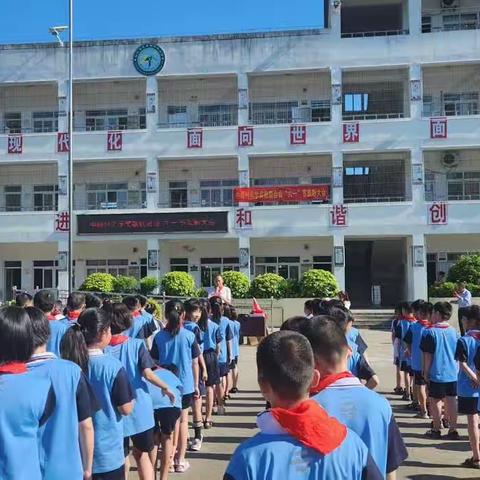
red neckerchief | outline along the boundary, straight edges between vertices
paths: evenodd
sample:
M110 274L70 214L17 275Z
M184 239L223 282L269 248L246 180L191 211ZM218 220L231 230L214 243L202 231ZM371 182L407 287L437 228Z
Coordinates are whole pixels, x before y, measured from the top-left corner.
M447 322L439 322L439 323L431 325L429 328L433 328L446 329L450 327L450 324Z
M335 374L327 375L321 378L318 384L310 390L310 395L315 395L322 391L332 384L341 379L346 378L350 378L354 376L349 372L342 372Z
M118 334L120 335L116 335L112 336L111 340L109 344L111 346L116 346L125 343L129 338L128 336L122 335Z
M27 368L26 363L20 362L10 362L0 365L0 374L19 374L27 372Z
M138 311L134 311L132 314L133 317L136 318L140 316L141 316L141 315L140 311L136 310Z
M480 330L470 330L465 334L468 336L475 338L475 340L480 341Z
M405 316L401 319L407 321L410 323L412 323L416 321L416 318L412 315L407 315L409 316Z
M56 316L51 313L47 315L47 319L48 321L52 321L56 320Z
M418 323L422 325L422 326L427 328L430 327L430 322L428 320L424 319L421 319L417 320Z
M82 312L81 310L76 310L72 311L68 311L67 314L67 319L70 321L77 321Z
M312 400L306 400L294 408L289 410L280 408L275 408L271 409L271 414L284 430L304 445L318 452L323 455L329 454L341 445L345 439L347 434L347 428L334 418L329 416L326 411L321 408L318 403Z

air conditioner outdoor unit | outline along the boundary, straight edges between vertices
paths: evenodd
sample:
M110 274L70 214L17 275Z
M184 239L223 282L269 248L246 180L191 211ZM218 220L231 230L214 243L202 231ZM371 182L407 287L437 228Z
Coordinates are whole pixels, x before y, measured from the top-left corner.
M458 0L441 0L441 5L442 9L450 9L459 7L460 1Z
M442 158L442 165L447 168L454 168L458 166L460 161L459 156L457 152L445 152Z
M303 106L299 107L292 107L292 121L295 123L300 123L311 122L311 107L307 106Z

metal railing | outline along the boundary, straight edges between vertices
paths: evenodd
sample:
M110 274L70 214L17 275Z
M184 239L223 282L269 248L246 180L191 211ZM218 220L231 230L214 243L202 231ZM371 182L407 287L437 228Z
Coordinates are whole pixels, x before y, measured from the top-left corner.
M479 98L463 101L448 100L437 98L430 101L424 101L423 108L423 117L448 116L471 116L480 114L479 107Z
M405 196L370 196L356 197L352 197L344 196L344 203L381 203L386 202L384 203L405 202L410 200Z
M341 38L351 38L372 37L395 36L402 35L409 35L409 29L394 29L392 30L386 30L370 31L348 32L341 32Z
M473 30L480 29L480 9L472 7L451 7L453 8L448 8L432 10L426 10L422 12L422 33L430 33L450 31L469 30Z
M344 121L363 120L385 120L398 119L402 119L406 117L405 113L401 112L395 113L364 113L346 114L344 113L342 117Z

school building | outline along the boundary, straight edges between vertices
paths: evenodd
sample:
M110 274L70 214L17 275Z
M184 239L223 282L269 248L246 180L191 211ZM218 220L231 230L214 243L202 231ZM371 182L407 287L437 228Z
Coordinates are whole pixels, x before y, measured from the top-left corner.
M9 298L13 287L29 290L51 287L67 289L66 258L70 222L74 233L75 286L93 271L154 277L175 269L191 272L199 285L210 286L215 272L235 268L252 276L270 271L295 280L311 267L331 270L351 296L354 306L389 305L399 300L426 297L428 287L463 253L480 251L480 6L477 0L344 0L326 2L325 29L134 40L79 42L75 44L73 102L74 218L68 219L67 48L56 44L0 45L0 298Z

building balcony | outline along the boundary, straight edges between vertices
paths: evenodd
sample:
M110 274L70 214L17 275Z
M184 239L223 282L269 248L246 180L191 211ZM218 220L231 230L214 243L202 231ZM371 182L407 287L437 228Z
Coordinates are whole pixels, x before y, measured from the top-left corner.
M480 29L480 6L460 6L460 0L443 0L444 8L438 9L432 9L428 8L431 2L427 0L423 0L422 25L422 33L443 32L466 30L475 30ZM469 3L479 3L477 2L466 2Z

